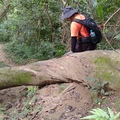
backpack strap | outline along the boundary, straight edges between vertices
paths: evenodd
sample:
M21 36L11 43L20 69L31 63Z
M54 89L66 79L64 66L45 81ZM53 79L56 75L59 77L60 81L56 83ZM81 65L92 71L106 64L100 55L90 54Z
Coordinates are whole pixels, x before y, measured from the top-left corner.
M79 42L83 44L90 43L91 43L91 38L89 37L83 37L78 41L81 41ZM76 19L76 17L73 21L73 22L77 22L77 23L81 24L86 27L86 20L87 18L84 14L85 18L84 20Z
M87 17L88 16L84 15L85 19L84 20L76 19L78 18L73 19L73 22L76 22L81 24L85 26Z

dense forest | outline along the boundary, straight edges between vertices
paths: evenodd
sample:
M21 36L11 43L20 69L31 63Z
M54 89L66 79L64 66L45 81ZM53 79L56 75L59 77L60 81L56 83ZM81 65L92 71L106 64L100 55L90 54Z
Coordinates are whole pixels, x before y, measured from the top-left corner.
M64 7L69 5L73 7L74 8L78 8L80 13L84 13L92 18L96 21L98 25L102 26L101 30L103 34L103 38L102 42L98 45L98 49L119 49L120 47L120 0L65 0L0 0L0 40L1 43L5 43L7 47L6 51L10 53L9 54L12 60L13 60L17 63L24 63L28 62L32 60L34 61L51 59L52 58L59 57L67 52L70 48L70 38L69 23L60 19L62 10Z

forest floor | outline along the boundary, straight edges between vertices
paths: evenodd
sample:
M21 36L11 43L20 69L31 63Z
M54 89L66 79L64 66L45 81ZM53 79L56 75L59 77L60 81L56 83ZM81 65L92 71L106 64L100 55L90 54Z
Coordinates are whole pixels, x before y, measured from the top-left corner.
M120 110L120 96L119 92L114 92L114 94L107 96L98 96L93 99L95 94L92 93L91 90L81 84L75 83L63 83L59 84L56 84L48 85L40 89L39 87L31 86L23 86L5 89L0 91L0 120L80 120L81 117L88 115L90 110L93 108L99 108L106 109L108 106L116 115ZM4 52L4 48L5 48L4 44L0 44L0 63L5 65L0 65L0 67L8 66L12 67L17 66L17 65L6 57L6 53Z

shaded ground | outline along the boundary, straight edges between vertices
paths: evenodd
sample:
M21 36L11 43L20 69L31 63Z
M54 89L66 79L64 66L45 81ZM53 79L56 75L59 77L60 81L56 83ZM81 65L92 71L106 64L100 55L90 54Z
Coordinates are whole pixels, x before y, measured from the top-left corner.
M65 119L72 120L79 120L80 117L85 114L88 110L92 108L93 106L91 99L89 95L90 93L87 88L82 87L79 85L75 83L71 83L71 84L51 85L47 86L40 90L37 89L37 91L34 95L32 90L28 92L28 88L26 87L20 87L4 90L0 91L0 97L1 95L0 102L6 107L3 107L3 113L5 113L4 119L5 118L6 120L10 120L14 119L19 120L23 119L28 120L67 120ZM86 93L88 93L88 96L85 96Z
M0 91L0 120L80 120L80 118L87 115L89 110L93 108L100 107L104 109L108 108L109 107L116 113L120 111L120 96L119 92L115 92L109 96L97 95L96 92L91 92L91 90L87 87L77 83L64 83L60 84L54 84L43 87L45 88L39 89L38 87L26 86L17 87L3 90ZM3 52L4 45L0 45L0 62L4 63L4 65L9 66L15 66L15 64L11 61L6 58L5 55L4 50Z

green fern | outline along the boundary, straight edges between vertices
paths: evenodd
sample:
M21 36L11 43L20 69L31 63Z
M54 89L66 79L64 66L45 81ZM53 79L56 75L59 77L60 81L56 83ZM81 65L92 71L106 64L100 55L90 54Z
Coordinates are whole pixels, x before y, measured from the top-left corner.
M92 115L81 118L81 120L117 120L119 118L120 114L120 112L116 115L115 116L113 112L110 108L106 108L108 109L108 115L107 112L101 109L102 108L96 108L98 109L94 109L89 112L93 114Z

